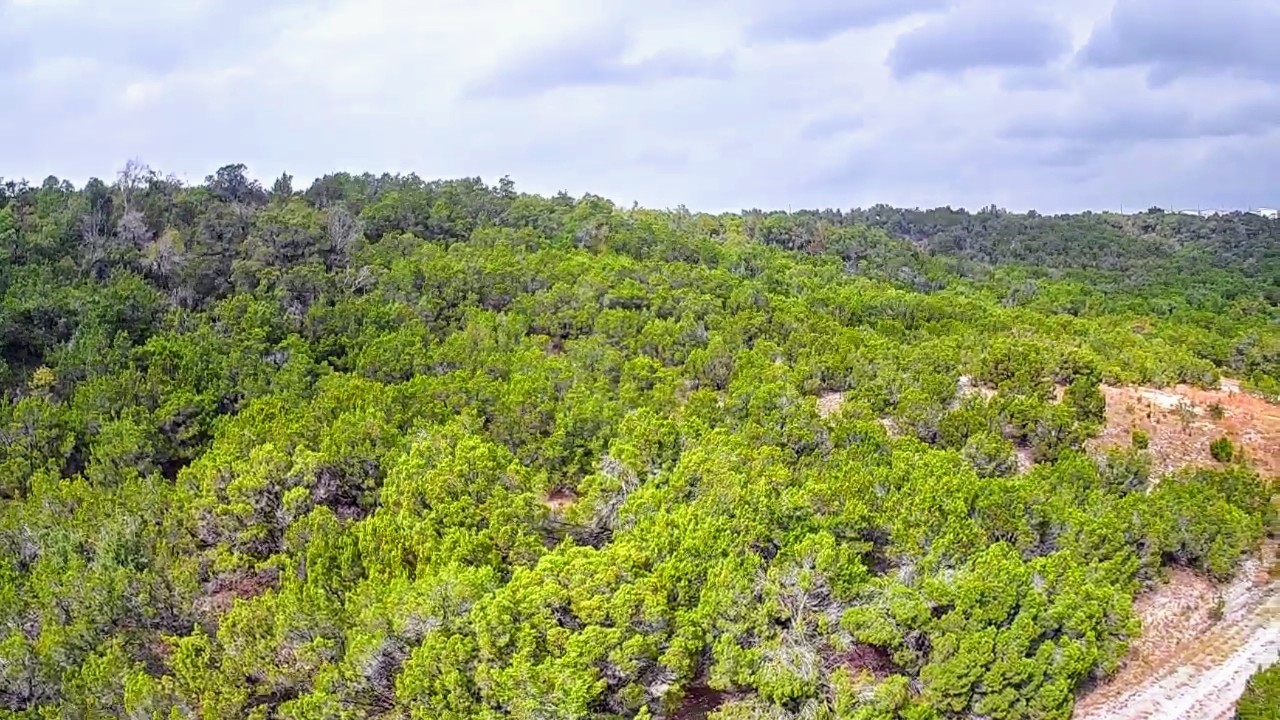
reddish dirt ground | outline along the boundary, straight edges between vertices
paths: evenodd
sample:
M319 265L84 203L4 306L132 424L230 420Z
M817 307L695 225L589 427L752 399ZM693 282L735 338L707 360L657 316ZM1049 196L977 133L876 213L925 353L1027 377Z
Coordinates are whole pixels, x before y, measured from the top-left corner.
M236 599L250 599L277 587L279 582L278 571L273 569L265 571L241 571L233 573L225 573L214 578L205 584L202 595L196 600L196 611L207 617L217 618L230 609Z
M1276 543L1268 541L1259 557L1246 562L1237 578L1230 585L1218 586L1199 574L1180 569L1172 571L1167 583L1137 598L1134 609L1142 620L1143 634L1133 645L1122 669L1113 678L1082 695L1075 709L1074 720L1136 720L1148 718L1228 720L1246 680L1257 668L1280 659L1280 580L1276 580ZM1135 428L1149 433L1154 478L1187 466L1215 466L1208 444L1226 435L1264 477L1280 477L1280 407L1240 391L1239 384L1226 379L1217 391L1181 385L1172 388L1102 387L1107 401L1107 424L1103 433L1088 444L1093 449L1129 446Z
M710 713L716 710L725 703L733 699L732 695L705 687L694 687L688 691L675 711L669 716L671 720L705 720Z
M856 644L846 651L832 654L824 659L828 668L843 667L849 670L854 676L865 673L877 679L883 679L887 677L897 669L894 665L887 651L879 647L863 644Z
M577 501L578 497L573 490L565 488L558 488L548 493L542 503L554 512L560 512Z
M1224 435L1243 450L1248 460L1263 476L1280 477L1280 407L1240 391L1238 384L1225 380L1220 390L1206 390L1184 385L1162 389L1139 387L1102 387L1107 403L1107 424L1102 434L1089 443L1093 449L1129 446L1134 429L1144 429L1150 436L1150 452L1153 462L1153 475L1158 476L1186 466L1211 466L1216 464L1209 453L1209 443Z

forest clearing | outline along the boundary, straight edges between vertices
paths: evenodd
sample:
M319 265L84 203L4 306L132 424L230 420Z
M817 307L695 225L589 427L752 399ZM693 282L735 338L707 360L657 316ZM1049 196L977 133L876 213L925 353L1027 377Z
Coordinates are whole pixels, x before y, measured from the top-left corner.
M1092 448L1121 447L1130 445L1133 430L1142 430L1149 435L1153 475L1159 476L1183 467L1211 463L1208 446L1216 438L1225 436L1243 450L1249 462L1265 476L1280 477L1280 406L1241 390L1238 381L1223 380L1218 389L1206 389L1183 385L1166 388L1101 386L1107 405L1107 421L1103 433L1087 444Z

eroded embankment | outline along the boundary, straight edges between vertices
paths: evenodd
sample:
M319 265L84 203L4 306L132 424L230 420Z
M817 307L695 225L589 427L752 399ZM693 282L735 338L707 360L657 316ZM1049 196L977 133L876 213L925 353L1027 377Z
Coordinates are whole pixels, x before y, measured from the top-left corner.
M1172 572L1168 583L1139 597L1134 606L1143 622L1143 636L1135 642L1122 669L1109 680L1083 695L1077 704L1073 720L1228 720L1249 676L1259 668L1280 661L1280 580L1274 579L1276 545L1273 540L1265 545L1261 557L1248 560L1232 584L1219 587L1197 574L1182 569Z

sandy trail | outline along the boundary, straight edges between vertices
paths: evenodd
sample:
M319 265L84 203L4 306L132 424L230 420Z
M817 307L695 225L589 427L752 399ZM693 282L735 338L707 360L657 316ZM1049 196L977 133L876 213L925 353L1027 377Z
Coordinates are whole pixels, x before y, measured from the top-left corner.
M1267 543L1261 559L1250 559L1234 581L1220 592L1224 604L1221 619L1215 622L1207 614L1218 591L1204 579L1185 572L1175 573L1170 583L1143 596L1135 605L1147 628L1143 638L1134 644L1129 661L1114 678L1079 698L1073 720L1228 720L1249 676L1261 667L1280 661L1280 580L1272 580L1267 570L1275 560L1275 542Z

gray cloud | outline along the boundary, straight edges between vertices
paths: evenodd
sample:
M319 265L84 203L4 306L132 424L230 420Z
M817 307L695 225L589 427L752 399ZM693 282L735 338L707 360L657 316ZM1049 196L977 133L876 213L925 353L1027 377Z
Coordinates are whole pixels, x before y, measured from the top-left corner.
M727 54L706 55L672 50L664 50L632 61L625 58L630 42L621 30L610 30L567 40L558 44L545 47L511 61L473 86L472 91L476 96L517 98L536 95L559 88L578 86L631 86L666 80L697 78L723 78L732 71L732 57Z
M925 73L954 74L977 68L1008 68L1041 67L1065 55L1070 50L1070 39L1066 29L1045 18L1008 11L991 13L958 11L899 36L886 61L896 77L902 78Z
M1136 106L1113 111L1064 117L1058 114L1042 115L1013 122L1006 130L1005 137L1022 140L1061 140L1089 145L1174 139L1185 137L1194 132L1195 119L1187 110Z
M1011 123L1004 134L1011 139L1036 140L1062 140L1087 146L1100 146L1178 140L1264 135L1280 126L1280 101L1264 99L1198 112L1187 106L1161 106L1146 102L1138 104L1130 103L1113 108L1092 108L1074 116L1058 113L1041 115Z
M1063 169L1087 169L1093 161L1100 157L1098 147L1089 143L1074 141L1064 141L1055 143L1043 148L1029 149L1027 157L1039 167L1051 171Z
M1027 175L1032 166L1027 161L1026 153L1010 143L993 140L974 142L957 141L942 134L912 138L908 132L879 138L838 157L838 162L814 174L808 182L808 191L835 206L868 206L882 200L884 186L899 188L892 205L931 207L946 205L976 208L992 203L1015 207L1028 203ZM921 165L948 168L947 172L930 175L919 171ZM1043 168L1035 167L1035 172L1044 173Z
M12 77L26 71L29 67L32 55L27 43L24 38L9 38L0 36L0 78L7 77ZM0 16L0 23L4 18Z
M1170 187L1181 207L1203 207L1227 209L1276 206L1275 188L1280 187L1280 140L1273 136L1258 138L1248 138L1243 141L1227 144L1207 154L1203 162L1195 166L1191 171L1194 177L1174 177Z
M1076 206L1134 211L1152 207L1231 210L1275 206L1274 189L1280 179L1280 165L1275 161L1280 155L1280 140L1274 134L1263 136L1238 136L1201 143L1169 153L1165 145L1146 143L1099 156L1093 146L1064 146L1057 149L1062 162L1060 167L1045 170L1073 180L1078 185L1074 194Z
M1280 5L1271 0L1119 0L1107 21L1097 27L1077 57L1083 65L1100 68L1146 67L1152 84L1160 85L1191 75L1225 73L1280 83Z
M941 11L950 6L951 0L803 0L780 3L748 26L747 34L750 39L765 42L795 40L809 42L824 41L850 30L872 27L916 14Z
M690 160L690 152L686 150L669 150L662 148L655 148L636 153L632 158L638 165L665 172L682 170L688 167Z
M186 3L178 1L152 8L138 8L138 1L115 4L79 2L54 3L23 8L12 4L0 6L0 73L13 74L29 71L37 62L69 61L119 67L152 75L164 75L187 66L232 61L240 54L269 39L300 12L323 11L334 0L282 0L268 4L250 0L218 0L214 2ZM152 17L141 17L141 11L151 11Z
M1001 85L1003 89L1015 92L1041 92L1066 90L1069 85L1068 78L1062 73L1050 68L1031 68L1008 71L1001 79Z
M479 175L491 181L509 173L524 191L602 194L621 203L711 210L875 204L1033 207L1048 212L1087 208L1268 204L1280 166L1280 104L1259 87L1271 56L1255 37L1272 7L1262 0L1214 9L1236 19L1243 48L1210 50L1173 33L1183 51L1144 41L1107 49L1107 32L1133 37L1138 9L1180 8L1182 0L1115 5L1114 0L1036 0L1034 16L1017 0L916 0L904 3L764 0L616 0L554 0L531 15L520 0L286 0L272 4L250 0L63 0L0 2L0 132L22 140L6 146L0 172L5 177L110 177L130 157L197 183L223 163L244 162L263 180L288 170L300 183L331 170L417 172L426 177ZM1214 39L1226 37L1207 10L1186 25ZM1074 62L1061 62L1069 33L1094 46ZM1146 76L1186 69L1177 82L1153 87ZM945 82L916 81L920 73L944 75Z

